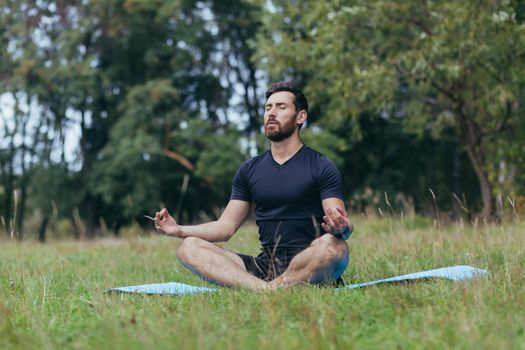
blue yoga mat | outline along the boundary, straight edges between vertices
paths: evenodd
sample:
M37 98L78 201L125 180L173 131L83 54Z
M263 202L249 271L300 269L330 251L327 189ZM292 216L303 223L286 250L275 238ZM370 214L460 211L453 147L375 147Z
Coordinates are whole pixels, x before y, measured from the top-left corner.
M415 281L438 278L456 281L464 281L472 279L476 277L485 276L489 273L485 270L469 266L461 265L457 266L447 267L407 274L378 280L355 284L348 285L336 289L336 290L353 289L360 288L372 285L391 283L395 283ZM175 282L150 284L122 287L108 289L107 292L158 295L188 295L215 292L219 290L218 288L211 288L194 286Z

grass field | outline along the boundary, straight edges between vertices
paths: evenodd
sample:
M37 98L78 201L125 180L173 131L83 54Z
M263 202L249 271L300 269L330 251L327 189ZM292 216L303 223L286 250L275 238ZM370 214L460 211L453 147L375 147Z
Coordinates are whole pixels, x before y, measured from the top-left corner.
M176 239L155 236L129 239L82 242L61 241L42 245L35 243L0 242L0 348L118 348L122 349L157 348L175 349L196 348L214 349L281 348L292 349L371 348L448 348L525 349L525 225L519 223L475 228L451 226L439 229L420 220L375 220L357 222L355 234L350 238L351 262L344 276L346 283L354 283L443 266L465 264L488 269L491 277L464 283L436 281L406 285L387 285L357 290L337 291L327 288L306 287L260 293L223 289L215 294L177 297L108 295L103 292L107 287L171 281L204 285L182 267L175 259ZM246 253L257 254L256 228L247 225L225 246Z

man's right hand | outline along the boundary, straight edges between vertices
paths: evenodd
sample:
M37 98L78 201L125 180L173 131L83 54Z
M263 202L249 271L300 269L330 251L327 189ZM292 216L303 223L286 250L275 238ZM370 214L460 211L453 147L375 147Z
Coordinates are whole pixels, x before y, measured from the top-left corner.
M155 227L157 231L166 235L176 237L182 238L182 230L181 226L177 224L176 220L171 216L166 208L163 208L160 212L156 212L155 219Z

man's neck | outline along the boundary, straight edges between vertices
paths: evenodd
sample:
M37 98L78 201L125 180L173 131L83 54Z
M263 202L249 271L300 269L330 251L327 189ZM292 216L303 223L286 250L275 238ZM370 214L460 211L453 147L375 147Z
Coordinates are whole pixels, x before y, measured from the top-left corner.
M303 145L298 135L293 135L288 138L282 141L278 142L271 142L271 151L273 159L278 163L281 164L285 163L288 160L296 153L300 150Z

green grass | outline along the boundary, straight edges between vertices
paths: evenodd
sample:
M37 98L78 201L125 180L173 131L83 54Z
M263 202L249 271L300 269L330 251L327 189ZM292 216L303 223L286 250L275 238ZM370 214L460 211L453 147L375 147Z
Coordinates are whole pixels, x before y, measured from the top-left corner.
M104 294L105 288L125 285L173 281L204 285L175 260L177 240L159 237L83 242L58 241L43 245L30 242L18 243L6 241L0 243L0 348L123 348L127 349L150 348L184 349L189 348L266 348L314 349L349 348L454 348L523 349L525 342L525 275L525 226L521 224L461 228L452 226L439 230L424 221L372 220L358 222L356 232L350 240L351 263L344 277L348 284L449 265L467 264L491 270L490 277L464 283L434 281L409 285L388 285L340 292L312 287L259 293L224 289L215 294L175 297ZM225 246L253 255L258 249L255 227L245 227Z

